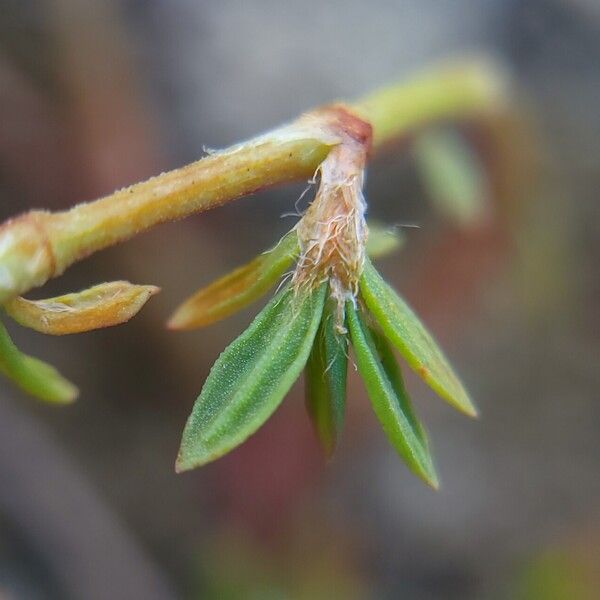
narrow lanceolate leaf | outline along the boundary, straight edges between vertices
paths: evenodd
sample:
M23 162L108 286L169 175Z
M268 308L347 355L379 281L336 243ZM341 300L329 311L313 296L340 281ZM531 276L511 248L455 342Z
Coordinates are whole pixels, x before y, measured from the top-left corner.
M135 285L125 281L118 281L101 284L80 292L42 300L32 301L19 297L10 300L4 307L7 313L20 324L45 334L60 335L79 333L121 324L129 320L139 312L149 299L160 290L156 286Z
M464 138L454 131L445 129L436 129L420 135L415 142L415 152L425 185L434 204L441 213L461 225L475 225L483 221L489 208L487 204L489 193L489 185L486 179L484 165Z
M305 370L306 406L319 440L327 457L332 456L344 423L346 398L347 358L347 336L336 331L336 307L330 298L326 303L321 322Z
M417 417L407 392L401 370L390 344L383 334L375 328L370 327L369 330L383 369L389 381L395 392L403 412L424 446L429 448L429 441L425 429Z
M404 459L411 470L434 488L438 488L438 480L427 443L424 439L422 428L418 426L403 385L398 385L398 381L392 381L382 361L375 343L369 330L361 315L350 301L347 305L347 320L359 371L364 380L375 411L390 441Z
M23 354L15 345L4 326L0 322L0 371L26 392L45 401L55 403L69 403L75 400L78 394L78 389L51 366L35 358Z
M240 444L260 427L276 409L306 364L323 311L326 284L319 289L297 295L288 287L277 295L256 318L247 330L224 351L213 366L202 391L194 406L185 428L176 468L181 472L207 463L223 455Z
M288 233L277 246L197 292L182 304L175 312L168 323L169 328L185 330L209 325L234 313L255 301L270 289L291 266L299 252L299 244L295 230Z
M435 341L411 309L383 279L367 258L360 284L361 294L367 306L380 325L384 333L416 372L430 387L457 409L471 416L477 416L477 411L463 386Z

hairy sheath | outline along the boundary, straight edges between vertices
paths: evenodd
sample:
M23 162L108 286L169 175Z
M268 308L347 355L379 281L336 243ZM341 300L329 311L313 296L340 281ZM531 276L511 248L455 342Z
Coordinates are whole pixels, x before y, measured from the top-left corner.
M366 204L363 193L365 167L371 145L372 131L369 125L348 111L345 107L336 105L322 110L331 117L326 122L332 134L339 137L340 143L333 148L318 168L319 186L314 200L297 226L297 230L301 253L293 278L295 290L315 289L325 281L329 281L330 294L337 302L338 310L336 327L344 332L344 306L348 300L354 300L358 292L358 284L363 269L368 232L365 216Z

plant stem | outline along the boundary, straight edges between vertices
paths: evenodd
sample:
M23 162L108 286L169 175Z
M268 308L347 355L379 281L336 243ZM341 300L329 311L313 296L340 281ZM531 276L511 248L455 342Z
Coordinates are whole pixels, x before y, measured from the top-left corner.
M397 84L374 92L351 105L356 114L373 126L373 147L378 152L387 145L423 126L445 120L467 118L473 119L497 110L505 101L507 83L498 69L484 63L474 62L435 70L404 84Z
M331 147L341 142L328 127L325 109L317 109L287 126L196 162L118 191L93 202L79 205L67 211L55 213L35 211L9 221L0 227L0 304L12 297L25 292L62 273L70 265L94 252L123 241L160 223L179 219L220 205L266 187L311 177L326 157ZM388 143L424 125L443 120L470 117L495 109L501 99L502 83L495 70L477 63L435 70L411 82L390 87L347 105L346 109L373 127L373 150L379 150Z

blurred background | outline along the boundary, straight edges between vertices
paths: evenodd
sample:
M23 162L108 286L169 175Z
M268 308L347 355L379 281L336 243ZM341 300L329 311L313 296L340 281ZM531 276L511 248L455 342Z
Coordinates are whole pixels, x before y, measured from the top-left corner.
M402 252L381 261L381 270L404 293L438 337L481 409L477 423L455 413L410 375L408 386L430 431L443 485L436 494L408 473L377 425L360 379L350 375L347 428L336 456L328 464L321 456L304 409L302 381L297 384L272 419L244 445L216 463L179 477L172 468L185 421L210 367L222 349L250 322L258 306L209 328L186 334L167 333L163 323L180 301L202 285L272 245L295 221L280 216L291 210L304 184L263 192L179 223L169 224L82 262L38 293L38 298L120 278L164 289L130 324L109 330L53 339L10 327L24 350L49 360L82 388L80 402L64 409L39 405L2 381L0 397L0 599L227 598L576 599L600 597L600 279L596 273L600 254L600 69L600 4L595 0L383 0L335 2L270 0L251 3L240 0L2 0L0 7L0 219L34 208L62 209L199 158L206 147L219 148L258 133L331 99L352 98L454 56L486 56L498 61L514 80L515 112L488 123L456 123L444 132L466 144L480 181L475 190L486 217L453 213L431 174L431 137L420 138L380 157L370 168L367 190L371 217L403 227L408 242Z

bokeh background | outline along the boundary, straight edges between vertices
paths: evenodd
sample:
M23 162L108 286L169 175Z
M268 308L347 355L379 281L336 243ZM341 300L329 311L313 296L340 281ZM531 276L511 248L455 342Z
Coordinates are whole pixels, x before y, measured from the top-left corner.
M277 0L2 0L0 7L0 219L33 208L62 209L201 157L205 147L219 148L272 127L313 106L336 98L351 98L443 60L465 55L493 57L514 79L514 99L520 118L496 123L494 136L469 132L489 171L493 219L481 226L461 227L435 213L411 146L385 155L370 167L367 191L373 217L406 227L406 249L381 263L381 269L408 298L439 338L479 404L483 417L476 423L454 413L412 376L407 382L431 434L443 485L435 494L410 475L383 436L358 377L350 375L348 424L338 452L330 464L323 461L304 411L301 381L267 425L232 454L192 474L176 476L172 467L186 417L215 357L250 321L257 307L207 329L185 334L168 333L163 325L173 307L198 287L271 245L294 221L280 216L291 210L304 185L265 192L179 223L162 226L124 245L93 256L44 288L42 295L79 289L108 279L160 285L164 290L127 326L57 340L10 328L23 348L54 363L83 389L79 403L64 410L41 405L0 383L0 599L214 598L591 599L600 596L600 279L596 271L600 255L600 6L596 0L383 0L334 2Z

